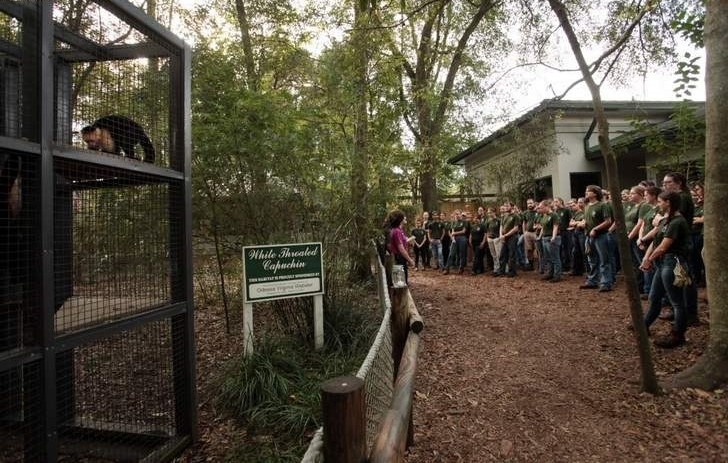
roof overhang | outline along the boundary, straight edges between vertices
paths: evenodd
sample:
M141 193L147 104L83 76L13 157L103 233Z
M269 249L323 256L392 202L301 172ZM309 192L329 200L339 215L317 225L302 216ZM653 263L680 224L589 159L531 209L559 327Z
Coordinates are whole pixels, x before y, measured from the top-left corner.
M546 112L561 112L566 115L593 115L593 102L589 100L566 100L551 99L543 101L537 106L511 122L500 128L482 140L447 160L448 164L465 164L465 159L486 147L497 140L506 136L518 128L532 121L536 116ZM608 115L622 114L635 116L642 115L659 114L665 116L673 112L676 102L672 101L604 101L603 106ZM705 103L695 103L703 105Z

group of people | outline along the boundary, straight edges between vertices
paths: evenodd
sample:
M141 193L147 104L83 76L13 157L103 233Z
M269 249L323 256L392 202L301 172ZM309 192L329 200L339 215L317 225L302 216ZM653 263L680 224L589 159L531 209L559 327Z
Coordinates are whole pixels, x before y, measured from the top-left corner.
M508 200L498 207L479 207L473 217L466 211L454 210L448 218L436 211L416 218L414 227L408 230L404 214L400 211L392 212L385 223L386 247L398 264L415 269L433 268L447 275L452 271L464 274L471 255L471 275L489 274L495 277L516 277L518 270L538 270L544 280L554 283L561 282L566 274L586 277L579 289L612 292L621 267L615 233L618 225L608 190L589 184L584 196L566 201L556 198L537 201L528 198L524 211ZM672 308L662 316L674 320L669 337L655 340L656 345L669 348L684 344L687 327L698 322L696 287L704 281L704 267L701 255L703 244L703 210L704 188L699 182L689 188L684 175L672 171L664 176L661 187L650 181L644 181L620 193L625 218L624 227L629 243L631 263L636 273L641 297L649 302L644 321L648 329L661 313L664 306ZM673 285L677 266L690 276L685 286Z

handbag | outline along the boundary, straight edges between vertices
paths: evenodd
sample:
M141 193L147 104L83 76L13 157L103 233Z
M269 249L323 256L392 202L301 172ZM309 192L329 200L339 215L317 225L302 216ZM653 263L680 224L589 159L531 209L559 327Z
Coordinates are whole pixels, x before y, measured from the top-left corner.
M676 256L676 264L674 268L674 278L673 285L677 287L684 287L690 285L692 282L691 278L687 269L680 261Z

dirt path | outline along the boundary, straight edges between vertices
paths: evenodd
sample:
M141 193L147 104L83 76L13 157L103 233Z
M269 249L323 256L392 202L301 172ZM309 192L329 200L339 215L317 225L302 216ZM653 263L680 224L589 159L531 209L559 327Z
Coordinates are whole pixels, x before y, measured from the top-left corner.
M577 289L582 280L576 277L554 284L540 281L536 272L522 273L515 279L462 275L444 276L430 269L412 275L412 293L426 323L418 368L414 415L415 442L407 462L562 461L567 462L595 461L728 462L728 394L688 390L657 397L640 393L638 356L632 333L626 329L629 319L622 283L611 294ZM701 299L702 325L688 331L688 344L672 352L654 348L656 369L661 376L683 369L701 354L707 335L707 309ZM667 322L659 321L654 331L660 334L670 330Z

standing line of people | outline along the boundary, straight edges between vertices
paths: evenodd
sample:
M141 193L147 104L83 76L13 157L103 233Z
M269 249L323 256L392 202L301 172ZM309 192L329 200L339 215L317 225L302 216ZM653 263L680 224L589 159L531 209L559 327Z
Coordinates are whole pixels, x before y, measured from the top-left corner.
M385 225L388 250L399 264L416 268L434 268L446 275L455 270L464 274L470 256L472 260L471 275L489 274L495 277L516 277L519 270L537 270L545 281L556 283L563 281L565 275L585 277L579 288L604 293L613 291L620 263L615 234L618 228L608 191L596 185L588 185L583 197L565 201L559 197L538 202L529 197L524 212L508 200L498 207L480 208L472 219L466 211L454 210L447 221L438 210L417 219L408 241L402 229L407 220L401 212L390 214ZM630 260L638 277L638 287L648 307L644 321L648 329L657 317L672 320L672 330L668 337L654 340L656 345L667 348L677 347L685 342L685 333L688 327L699 322L696 288L704 282L704 265L702 261L704 187L699 183L689 189L684 175L672 171L664 176L661 188L647 180L622 192L621 199L625 214L624 227L629 242ZM689 277L684 286L674 286L676 268L685 270ZM407 251L408 242L413 246L414 260Z

